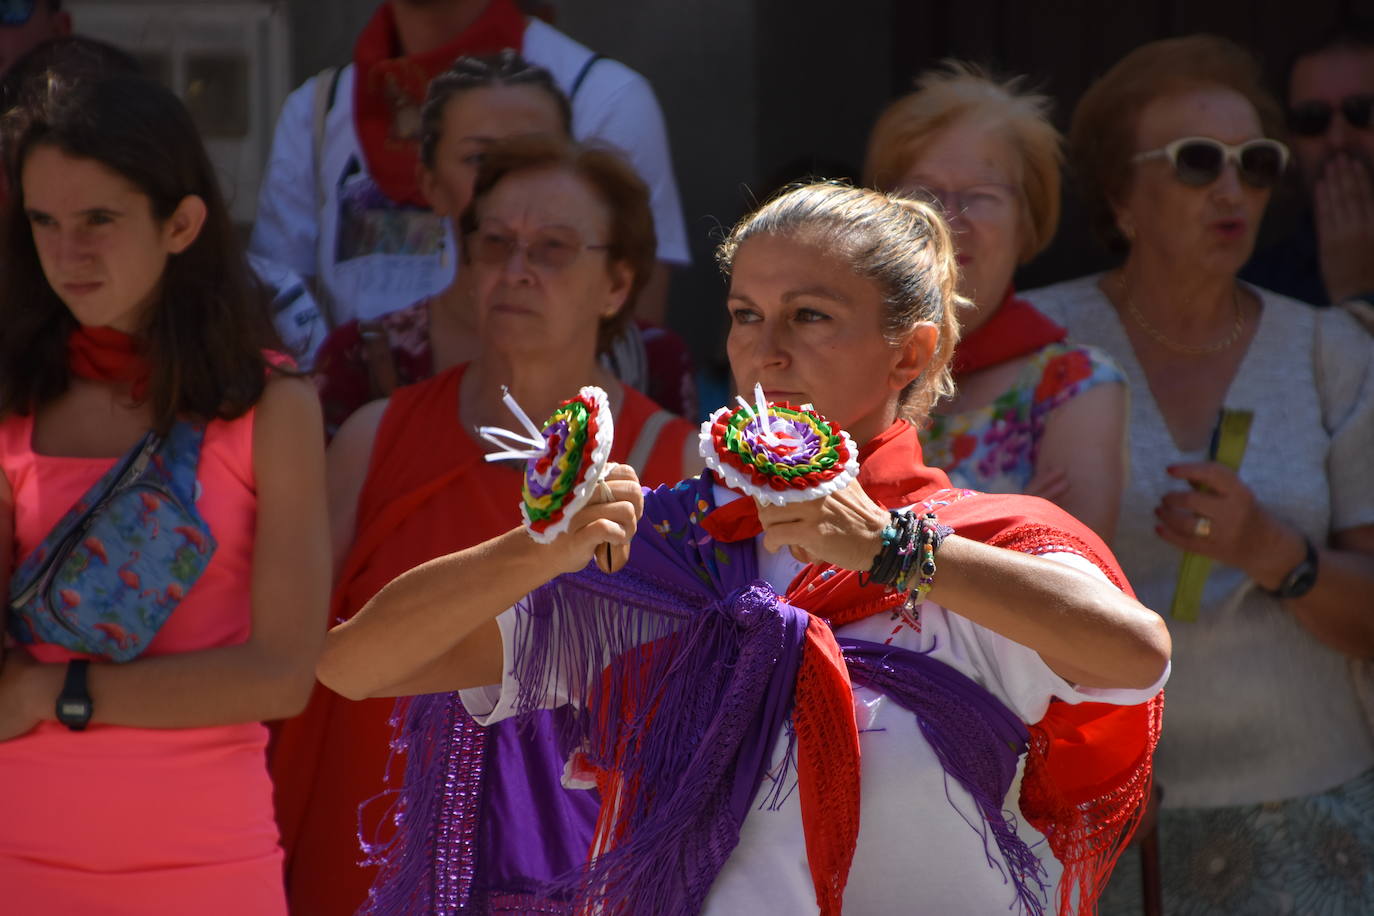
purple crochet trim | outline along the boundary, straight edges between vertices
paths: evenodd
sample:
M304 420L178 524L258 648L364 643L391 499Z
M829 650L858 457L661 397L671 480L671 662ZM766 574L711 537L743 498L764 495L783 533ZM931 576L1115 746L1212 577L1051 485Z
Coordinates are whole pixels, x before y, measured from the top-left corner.
M388 816L396 826L385 842L363 841L372 861L382 864L363 915L501 913L571 913L567 899L545 899L543 889L553 880L585 865L600 799L593 791L565 789L561 784L564 758L555 741L559 723L567 710L542 710L524 723L509 719L485 729L471 720L456 693L412 698L397 709L393 754L406 754L405 787L382 795L392 800Z
M389 821L396 827L389 837L368 839L362 816L372 801L359 808L359 835L367 864L382 866L359 916L409 916L414 913L444 916L461 912L467 905L475 877L476 849L486 734L467 714L456 693L417 696L398 700L391 724L398 729L387 771L400 753L405 755L404 789L390 789L371 801L385 798L391 801L384 822Z

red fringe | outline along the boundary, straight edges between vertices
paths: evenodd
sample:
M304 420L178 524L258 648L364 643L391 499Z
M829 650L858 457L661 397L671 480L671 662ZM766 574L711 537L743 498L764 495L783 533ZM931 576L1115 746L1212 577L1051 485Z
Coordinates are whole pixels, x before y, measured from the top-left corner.
M844 891L857 842L860 805L860 750L851 684L841 651L829 627L813 622L806 630L806 642L795 690L794 723L797 753L798 787L807 855L821 916L840 916Z
M1064 916L1096 913L1098 899L1116 863L1139 824L1152 790L1152 758L1161 730L1164 696L1162 691L1146 703L1129 707L1095 703L1069 704L1053 700L1044 718L1029 727L1030 738L1019 808L1030 823L1045 836L1064 871L1060 884L1059 912ZM1122 575L1083 540L1048 525L1021 525L988 539L989 544L1031 554L1069 551L1090 560L1124 593L1134 594Z

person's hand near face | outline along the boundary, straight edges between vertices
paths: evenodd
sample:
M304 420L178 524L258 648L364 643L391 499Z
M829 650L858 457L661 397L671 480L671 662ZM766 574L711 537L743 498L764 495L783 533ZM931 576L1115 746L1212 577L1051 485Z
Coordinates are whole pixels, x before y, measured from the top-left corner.
M1324 285L1332 303L1374 293L1374 177L1363 160L1341 153L1331 158L1313 188L1313 209L1317 234L1319 263Z
M1311 193L1321 275L1330 300L1337 302L1374 291L1374 124L1370 120L1374 105L1374 52L1337 48L1299 58L1292 69L1289 91L1289 117L1293 148L1304 182Z

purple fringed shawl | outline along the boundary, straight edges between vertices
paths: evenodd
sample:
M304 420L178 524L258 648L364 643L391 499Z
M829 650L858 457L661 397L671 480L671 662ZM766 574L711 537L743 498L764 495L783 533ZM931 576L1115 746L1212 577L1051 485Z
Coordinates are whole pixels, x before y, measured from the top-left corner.
M612 826L594 861L542 887L543 898L610 914L693 914L700 912L712 884L735 846L751 805L780 803L792 777L779 774L766 798L756 801L774 748L791 714L793 692L809 615L779 597L758 575L753 539L728 544L712 539L699 522L714 507L711 477L704 476L646 494L646 509L626 569L609 576L593 566L553 581L526 598L517 617L514 679L520 686L517 703L522 719L538 713L553 689L582 702L557 722L560 748L614 775ZM985 824L1011 872L1023 913L1043 913L1043 865L1015 832L1010 815L1001 808L1027 739L1025 726L985 689L936 659L904 649L840 639L854 683L879 689L912 712L948 774L974 796ZM407 722L426 715L446 724L416 730L429 738L407 775L406 795L435 827L435 887L443 889L464 880L459 864L443 858L447 834L462 832L464 823L444 815L452 787L433 781L446 770L425 762L430 754L444 755L443 740L462 713L451 708L456 699L416 699ZM380 901L408 898L406 870L392 868L373 894ZM1002 868L989 848L989 867Z
M653 492L627 568L611 576L593 567L551 583L527 598L517 624L515 680L531 687L518 697L522 715L535 711L546 699L540 685L558 684L586 703L564 722L563 745L594 767L615 773L622 791L602 802L621 806L610 848L602 850L591 868L567 876L552 893L568 893L595 911L631 914L687 914L699 912L713 881L737 843L739 831L766 770L776 737L788 717L808 617L784 603L758 575L753 543L718 544L697 523L711 507L710 482L697 479Z

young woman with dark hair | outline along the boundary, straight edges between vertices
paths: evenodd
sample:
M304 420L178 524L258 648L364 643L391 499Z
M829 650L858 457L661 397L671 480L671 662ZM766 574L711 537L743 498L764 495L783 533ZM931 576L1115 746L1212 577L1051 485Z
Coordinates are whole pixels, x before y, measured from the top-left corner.
M0 698L0 782L9 787L0 824L0 883L14 912L284 914L286 910L261 721L294 714L308 698L328 590L328 556L320 411L309 384L275 365L276 340L263 297L247 267L208 159L187 110L168 90L139 77L110 76L76 83L51 80L10 116L6 166L13 192L4 221L0 321L0 573L10 586Z

